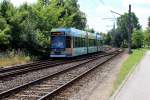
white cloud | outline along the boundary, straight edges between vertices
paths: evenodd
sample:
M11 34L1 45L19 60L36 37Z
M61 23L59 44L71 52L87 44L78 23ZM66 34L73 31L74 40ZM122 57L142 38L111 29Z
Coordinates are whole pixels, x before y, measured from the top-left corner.
M114 19L113 21L111 20L106 20L103 18L108 18L112 17L112 18L116 17L116 15L112 16L114 15L110 12L110 9L114 9L110 6L109 6L97 5L99 6L95 6L95 8L90 9L86 9L82 7L81 10L86 13L87 17L87 24L88 24L90 28L94 28L96 31L101 32L106 32L106 31L111 29L113 25ZM109 26L111 27L108 27Z
M150 0L123 0L123 6L128 6L128 4L137 5L150 5Z

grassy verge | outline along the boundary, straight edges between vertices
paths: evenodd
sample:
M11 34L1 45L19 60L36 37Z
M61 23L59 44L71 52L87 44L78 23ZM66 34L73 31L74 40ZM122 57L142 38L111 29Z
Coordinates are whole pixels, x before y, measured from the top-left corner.
M119 73L115 82L114 85L113 93L112 94L115 92L115 91L121 84L128 74L135 65L139 63L142 58L147 50L148 49L136 49L132 51L134 52L130 55L129 56L127 60L123 63Z
M32 61L30 56L21 51L8 51L10 52L6 52L2 54L1 53L0 60L0 67L6 67L18 64L24 64Z

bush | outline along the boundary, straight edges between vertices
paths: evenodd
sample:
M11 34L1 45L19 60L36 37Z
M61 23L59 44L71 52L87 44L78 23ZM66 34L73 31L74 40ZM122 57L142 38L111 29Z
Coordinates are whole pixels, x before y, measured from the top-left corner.
M39 46L40 47L42 48L40 49L45 49L45 50L49 47L50 43L50 38L49 37L51 36L46 36L46 35L39 31L36 33L36 37L37 43Z
M146 47L150 47L150 28L147 28L145 32L144 33L144 46Z
M144 39L144 35L142 31L143 30L134 30L133 34L132 35L132 48L141 48L143 45Z
M0 31L0 50L5 50L9 48L9 42L10 44L9 39L10 36L6 34L7 29L3 31Z
M24 64L29 62L33 62L32 61L37 59L34 57L28 56L30 55L24 52L26 51L17 50L19 51L11 50L13 51L8 51L4 53L2 53L4 54L0 56L0 67L10 66L18 64Z

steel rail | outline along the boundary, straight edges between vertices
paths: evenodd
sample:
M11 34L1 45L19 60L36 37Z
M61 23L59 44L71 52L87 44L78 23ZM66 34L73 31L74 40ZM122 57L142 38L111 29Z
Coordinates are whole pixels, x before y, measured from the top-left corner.
M95 69L101 65L102 65L110 60L114 57L121 53L120 51L119 53L115 54L103 62L89 69L83 73L74 78L65 84L58 88L50 92L46 95L45 95L38 99L39 100L43 100L52 99L54 95L55 95L60 92L60 91L64 89L71 84L76 81L80 79L82 79L80 78L87 74L91 71Z
M0 68L0 73L3 73L7 71L15 70L19 69L24 68L35 66L41 64L47 64L47 62L51 63L55 63L59 61L53 61L45 60L43 61L38 61L30 63L25 64L15 65L10 67L4 68ZM84 56L84 57L79 59L79 60L83 60L87 57L89 56ZM108 50L107 49L111 50L109 49L111 48L106 48L105 48L107 52ZM98 53L100 53L99 51ZM104 51L105 51L105 50L104 49ZM104 52L103 51L103 53L104 53ZM94 55L95 55L95 54L94 53Z
M26 87L27 86L32 85L30 84L35 84L36 83L44 80L55 75L62 73L75 67L80 67L78 66L84 65L84 64L96 59L99 58L99 57L95 57L95 58L89 60L85 62L71 67L66 69L60 70L58 72L51 74L47 76L45 76L43 77L28 83L18 86L8 90L4 91L0 93L0 98L2 98L6 97L11 94L17 92L18 90L22 90L21 89ZM105 55L101 55L100 57L103 57L105 56L109 56L111 54L107 54Z
M20 69L18 65L18 67L13 69L14 68L10 68L10 71L9 69L7 70L3 70L3 72L0 71L1 73L0 74L0 78L6 78L8 76L12 75L21 74L19 73L23 74L27 72L41 69L49 67L59 66L58 65L70 63L78 61L84 60L88 58L88 59L93 57L94 56L89 56L91 57L88 57L72 60L60 62L51 62L50 64L50 61L47 61L43 63L41 62L34 64L29 67L28 67L24 65L23 64L23 68L21 67ZM28 63L27 65L29 66Z

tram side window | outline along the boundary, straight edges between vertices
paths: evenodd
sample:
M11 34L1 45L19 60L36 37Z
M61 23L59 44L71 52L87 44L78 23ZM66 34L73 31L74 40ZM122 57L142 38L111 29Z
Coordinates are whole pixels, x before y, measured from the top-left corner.
M101 40L99 40L99 47L101 44Z
M90 39L89 42L89 46L92 46L92 39Z
M75 37L73 37L73 48L75 48Z
M98 44L97 42L98 46L100 46L102 45L102 40L98 40Z
M89 46L95 46L96 44L96 40L94 39L89 39Z
M71 48L71 37L70 36L66 36L66 48Z
M82 47L85 47L85 38L82 38Z
M85 41L84 38L81 38L81 47L84 47L85 42L84 44Z
M78 46L78 37L74 37L74 48L77 48Z
M80 47L83 47L83 40L84 39L80 38Z
M80 47L81 45L81 41L80 37L77 37L77 47Z
M103 45L103 41L101 39L100 41L100 45Z
M73 38L73 48L75 48L75 38L73 36L72 40Z
M90 45L90 41L91 40L87 39L87 44L89 48Z
M98 41L95 39L94 40L94 46L98 45L97 44L96 42Z
M96 42L96 46L100 45L99 44L98 45L99 41L97 38Z
M79 37L80 43L79 42L79 47L83 47L83 42L84 44L83 38Z
M92 46L92 39L89 39L89 46Z
M101 44L101 40L99 40L99 47Z
M90 46L90 39L88 39L88 46Z
M93 45L96 46L96 39L93 39Z
M95 40L91 39L91 46L94 46L94 41Z
M100 40L97 40L97 45L100 46Z
M95 46L95 41L96 40L92 39L92 46Z
M82 46L82 42L80 37L78 37L78 47L81 47Z
M75 48L84 47L85 45L85 38L78 37L74 37L74 46Z

